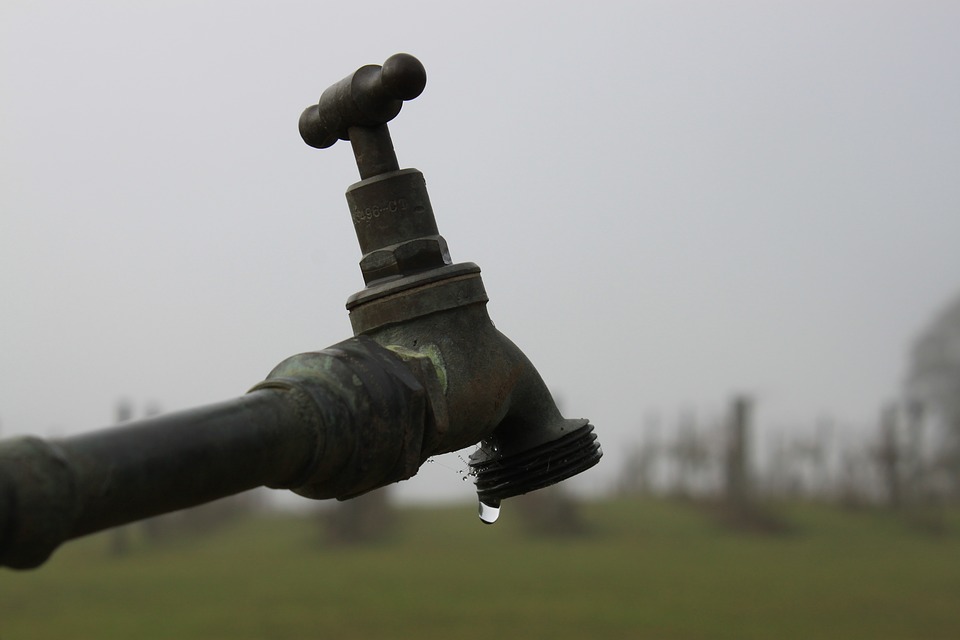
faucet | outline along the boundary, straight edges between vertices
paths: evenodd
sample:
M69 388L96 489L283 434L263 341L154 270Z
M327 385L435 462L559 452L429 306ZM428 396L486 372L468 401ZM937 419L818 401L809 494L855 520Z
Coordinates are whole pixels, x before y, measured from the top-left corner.
M396 54L380 65L366 65L327 89L299 118L300 135L309 146L326 149L339 140L350 140L362 180L348 187L346 197L362 253L360 262L365 288L350 297L346 305L355 336L322 350L299 354L284 360L244 396L212 405L158 416L94 432L50 440L27 436L0 441L0 565L20 569L39 567L64 541L117 525L192 506L260 486L287 489L311 499L347 499L413 476L428 458L480 443L469 459L484 521L491 522L502 500L554 484L596 465L602 454L593 426L585 419L564 419L540 376L523 352L493 326L485 306L488 300L477 264L452 262L446 241L439 233L422 174L415 169L400 169L387 126L404 104L422 94L427 79L423 65L410 54Z

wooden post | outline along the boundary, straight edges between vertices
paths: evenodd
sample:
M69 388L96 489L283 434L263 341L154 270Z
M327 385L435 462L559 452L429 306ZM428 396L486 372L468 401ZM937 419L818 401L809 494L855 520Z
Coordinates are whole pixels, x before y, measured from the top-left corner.
M748 448L749 428L752 406L751 400L745 396L737 396L733 398L730 420L728 426L728 437L726 453L726 497L729 504L735 507L744 507L749 503L751 495L749 453Z

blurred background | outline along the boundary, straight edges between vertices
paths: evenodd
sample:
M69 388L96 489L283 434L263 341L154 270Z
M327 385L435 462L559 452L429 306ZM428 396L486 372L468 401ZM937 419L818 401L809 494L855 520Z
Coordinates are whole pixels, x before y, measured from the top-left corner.
M70 435L130 418L206 404L242 394L287 356L327 346L351 335L344 300L362 287L358 248L342 192L359 177L348 144L312 150L297 135L298 114L328 86L359 67L404 50L420 58L428 72L427 90L390 125L400 164L425 172L438 223L455 259L481 265L492 319L535 363L568 416L591 418L605 450L602 464L530 506L508 510L547 520L532 528L620 531L588 542L619 558L686 521L715 545L728 532L844 531L849 545L867 530L823 513L770 511L771 500L851 506L875 515L891 541L958 562L951 506L957 502L960 441L960 110L960 7L957 3L833 2L386 3L168 1L153 3L6 0L0 14L0 435ZM264 492L235 499L227 512L267 507L299 510L324 540L412 536L420 520L394 512L474 500L464 452L436 458L413 479L392 487L369 508L314 504ZM641 629L656 637L725 637L739 603L715 613L704 628L583 614L592 636L626 637ZM875 575L857 565L849 570L872 584L897 583L929 607L960 594L957 581L909 586L896 566ZM863 611L899 610L906 621L960 621L894 594L863 600ZM454 528L462 563L440 572L469 584L489 547ZM107 572L94 548L146 553L140 529L89 546L92 576ZM272 603L274 625L249 631L250 638L276 633L284 604ZM626 577L626 603L652 594ZM534 604L522 614L505 610L505 625L534 619ZM13 592L38 577L0 576ZM920 543L895 538L907 531L938 532ZM525 539L514 520L492 535ZM808 557L808 566L846 555L825 541L833 555ZM674 511L658 502L667 496L696 509ZM448 620L442 606L425 617ZM641 575L649 564L624 564Z

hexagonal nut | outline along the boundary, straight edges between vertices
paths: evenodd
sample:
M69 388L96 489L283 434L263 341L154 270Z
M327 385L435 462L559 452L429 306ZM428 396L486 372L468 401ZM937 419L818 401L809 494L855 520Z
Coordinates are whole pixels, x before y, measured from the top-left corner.
M447 243L441 235L417 238L397 245L394 254L401 273L407 274L441 266L451 263Z
M360 262L360 266L366 284L391 276L400 275L400 270L392 248L386 248L373 251L363 256Z
M360 263L366 283L396 275L407 275L433 268L451 264L451 259L446 241L441 235L422 237L375 250L365 255Z

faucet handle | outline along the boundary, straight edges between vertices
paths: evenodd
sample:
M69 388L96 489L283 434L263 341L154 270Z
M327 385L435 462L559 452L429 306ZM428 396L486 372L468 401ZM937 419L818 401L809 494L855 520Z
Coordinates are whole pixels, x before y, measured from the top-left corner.
M386 124L398 114L404 101L412 100L421 94L426 84L426 72L421 62L411 54L399 53L388 58L383 65L366 65L325 90L318 103L307 108L300 117L299 130L302 138L309 145L316 148L326 148L331 146L339 139L350 140L350 128L363 127L371 128Z
M347 190L346 196L363 256L360 265L367 285L423 272L450 265L451 261L445 240L439 234L423 175L415 169L400 170L387 125L400 111L404 101L414 99L422 93L426 83L426 72L419 60L409 54L399 53L387 59L383 65L366 65L324 90L318 103L307 108L300 117L299 130L305 142L314 148L327 148L341 139L350 141L361 179Z

